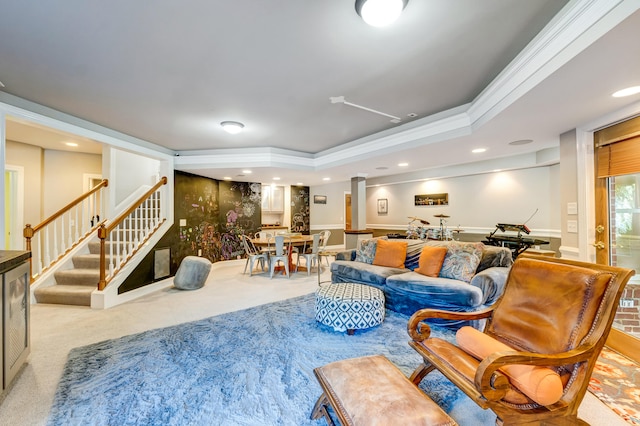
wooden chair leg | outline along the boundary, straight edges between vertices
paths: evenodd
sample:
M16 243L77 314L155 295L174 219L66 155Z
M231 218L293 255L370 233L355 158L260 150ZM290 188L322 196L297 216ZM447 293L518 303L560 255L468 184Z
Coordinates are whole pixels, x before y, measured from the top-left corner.
M423 363L417 367L411 375L410 379L417 387L425 376L436 368L430 364Z
M335 424L331 418L327 410L327 407L329 403L328 399L324 393L319 397L312 411L311 415L311 419L316 420L320 418L324 416L328 426L335 426Z

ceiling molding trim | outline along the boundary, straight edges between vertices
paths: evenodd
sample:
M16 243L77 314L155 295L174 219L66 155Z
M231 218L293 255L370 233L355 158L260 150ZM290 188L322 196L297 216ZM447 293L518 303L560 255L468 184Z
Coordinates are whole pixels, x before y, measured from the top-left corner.
M223 150L216 154L176 156L174 160L174 167L179 170L183 170L209 168L226 168L239 166L248 168L255 167L282 167L294 169L315 171L314 162L313 158L306 158L293 154L288 155L281 153L267 152L259 149L257 150L243 150L242 152L228 153Z
M473 102L469 110L473 127L477 128L489 121L546 78L627 17L640 8L636 0L626 1L625 7L620 7L626 0L577 0L569 3L481 93ZM607 19L611 13L616 15L615 19Z
M159 158L166 159L172 157L175 153L171 150L144 140L133 137L99 125L56 110L18 97L4 92L0 92L0 112L4 111L6 115L13 116L37 123L42 125L87 138L119 148L146 155L153 158Z
M366 142L361 143L362 139L353 141L357 143L344 149L330 152L325 151L318 154L315 164L317 168L325 168L347 163L353 160L361 160L363 156L368 157L381 154L390 151L395 151L438 142L451 137L470 133L471 129L469 116L465 111L421 126L405 130Z

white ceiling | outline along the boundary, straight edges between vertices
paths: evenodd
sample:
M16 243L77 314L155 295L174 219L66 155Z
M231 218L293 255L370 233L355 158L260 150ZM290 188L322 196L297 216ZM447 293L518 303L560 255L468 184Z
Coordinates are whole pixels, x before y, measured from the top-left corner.
M637 0L575 0L568 3L563 0L410 0L399 21L384 30L366 26L355 12L352 0L301 1L297 0L173 1L135 2L125 1L51 1L38 4L0 0L0 80L7 86L2 91L176 151L177 168L211 177L266 182L279 175L282 183L322 184L325 176L339 182L359 173L372 177L525 154L557 146L559 134L640 100L636 98L611 99L614 89L640 84L640 6ZM402 118L401 123L393 123L386 117L328 100L333 96ZM218 125L226 119L244 122L246 132L228 136ZM532 144L511 147L509 141L532 138ZM14 124L7 128L7 139L19 140ZM488 149L484 154L470 154L477 146ZM238 177L246 167L254 173ZM410 163L406 169L396 166L401 161Z

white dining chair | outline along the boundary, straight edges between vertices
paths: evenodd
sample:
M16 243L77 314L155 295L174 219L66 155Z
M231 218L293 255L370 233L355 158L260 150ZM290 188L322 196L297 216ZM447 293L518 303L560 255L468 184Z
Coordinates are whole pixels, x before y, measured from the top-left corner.
M314 263L316 263L318 268L320 267L318 260L318 254L320 247L320 234L313 234L313 240L311 250L310 252L303 252L298 254L296 265L296 271L297 273L300 262L300 258L305 259L305 263L307 270L309 276Z
M269 253L258 250L249 237L245 235L241 235L242 240L245 251L247 258L244 269L243 274L247 273L246 272L247 266L251 267L249 271L251 277L253 271L255 262L258 260L264 273L265 269L265 262L269 265Z
M324 230L319 233L321 236L321 242L319 250L320 254L326 251L326 247L330 236L332 232L328 230ZM321 257L325 257L325 258L327 262L327 266L329 266L329 261L328 256L324 255L326 256L319 256Z
M290 242L285 247L285 236L277 235L269 240L274 242L275 254L270 255L269 267L270 269L270 278L273 278L274 271L278 263L278 262L282 262L284 266L287 277L290 278L289 262L290 260Z

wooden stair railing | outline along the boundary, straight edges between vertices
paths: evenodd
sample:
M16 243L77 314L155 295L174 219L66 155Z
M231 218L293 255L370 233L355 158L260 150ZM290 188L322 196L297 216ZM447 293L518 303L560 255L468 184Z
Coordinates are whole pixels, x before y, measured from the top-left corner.
M22 233L25 239L25 249L32 252L30 278L32 283L41 273L48 269L82 241L90 235L93 230L97 228L102 208L103 191L108 185L108 180L104 179L96 186L67 205L39 224L34 227L27 223Z
M115 275L133 256L162 224L166 219L164 206L165 200L162 199L162 186L167 184L167 177L162 177L158 182L135 202L125 211L112 221L106 221L99 224L98 235L100 239L100 278L98 284L98 290L103 290ZM109 245L107 253L107 238ZM107 254L109 258L107 265Z

